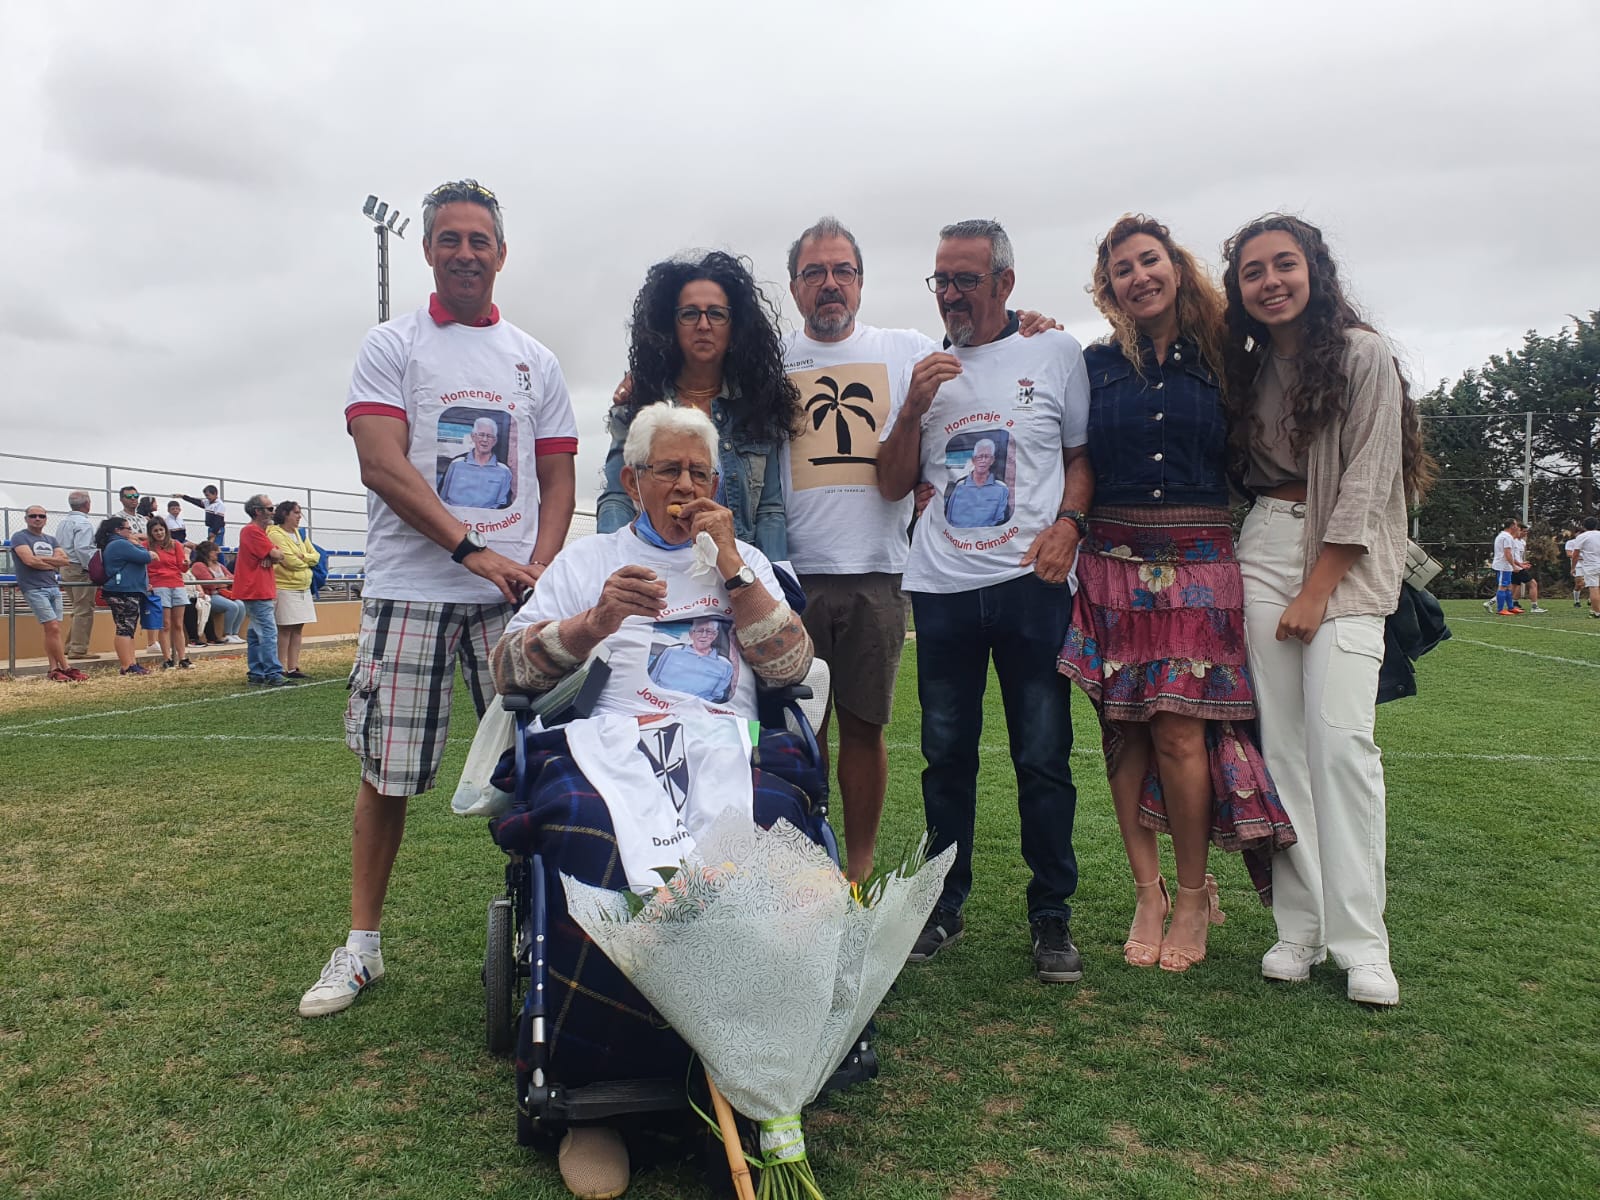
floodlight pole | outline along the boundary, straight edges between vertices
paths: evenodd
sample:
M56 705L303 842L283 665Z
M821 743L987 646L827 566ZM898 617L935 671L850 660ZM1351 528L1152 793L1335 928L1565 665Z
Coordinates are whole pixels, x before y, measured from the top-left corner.
M410 219L400 222L398 209L390 211L388 205L379 201L377 196L369 194L362 212L374 223L377 245L378 303L379 323L386 323L390 317L390 299L389 234L402 237Z
M1530 516L1530 490L1532 462L1533 411L1525 412L1524 459L1522 502L1522 524L1526 529Z

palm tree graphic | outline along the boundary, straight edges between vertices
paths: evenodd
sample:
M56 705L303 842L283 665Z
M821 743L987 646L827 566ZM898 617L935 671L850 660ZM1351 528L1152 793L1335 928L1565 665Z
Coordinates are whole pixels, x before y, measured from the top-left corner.
M834 431L838 455L813 457L808 460L815 465L851 463L875 463L875 458L851 454L852 442L848 412L864 420L870 429L876 431L876 420L867 408L848 402L856 398L871 403L873 398L870 388L860 382L849 383L841 391L836 380L826 375L817 378L816 386L820 389L806 401L805 408L810 412L813 431L819 431L831 413L834 421Z

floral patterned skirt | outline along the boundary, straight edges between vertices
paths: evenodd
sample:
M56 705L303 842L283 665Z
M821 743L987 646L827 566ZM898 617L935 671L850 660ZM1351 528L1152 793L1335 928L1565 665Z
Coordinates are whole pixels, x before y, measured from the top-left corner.
M1214 794L1212 839L1221 849L1243 852L1262 902L1270 904L1270 855L1297 840L1262 759L1254 727L1256 712L1244 638L1242 585L1227 509L1195 506L1120 506L1095 509L1080 551L1072 622L1058 660L1058 669L1085 690L1100 716L1108 772L1114 770L1123 740L1118 723L1146 723L1159 711L1207 720L1206 743ZM1165 833L1171 831L1153 759L1140 801L1140 823Z

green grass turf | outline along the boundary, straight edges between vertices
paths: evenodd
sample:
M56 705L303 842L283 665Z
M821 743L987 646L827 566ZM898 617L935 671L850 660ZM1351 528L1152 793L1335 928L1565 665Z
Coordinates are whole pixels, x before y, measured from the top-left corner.
M1230 920L1212 931L1209 960L1183 977L1124 967L1119 954L1133 900L1086 703L1074 702L1080 867L1074 926L1088 972L1080 986L1042 987L1031 979L1013 789L996 689L990 689L974 893L966 938L929 965L908 970L882 1009L883 1076L808 1113L809 1145L826 1195L842 1198L1227 1197L1588 1197L1600 1195L1600 996L1596 819L1600 814L1600 625L1557 597L1550 615L1494 619L1472 601L1448 604L1457 639L1421 662L1422 696L1379 710L1390 787L1389 916L1404 1005L1386 1013L1348 1004L1339 973L1321 968L1306 987L1267 985L1256 966L1273 933L1236 857L1213 854ZM485 908L504 861L479 823L450 816L447 788L416 805L385 913L386 979L346 1015L302 1022L294 1005L346 928L352 760L341 741L339 684L242 696L233 666L178 680L112 681L73 693L41 683L0 685L0 1197L563 1197L553 1163L514 1145L511 1068L482 1051L481 959ZM893 728L886 845L920 829L914 650L908 650ZM641 1200L706 1194L688 1168L641 1173L628 1194ZM470 708L461 703L443 778L454 781L471 729ZM92 713L201 700L201 704L101 717ZM314 669L336 680L338 655L321 654Z

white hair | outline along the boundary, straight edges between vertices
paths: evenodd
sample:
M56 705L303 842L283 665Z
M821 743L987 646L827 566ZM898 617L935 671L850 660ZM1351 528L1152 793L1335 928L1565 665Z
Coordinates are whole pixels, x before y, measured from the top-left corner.
M704 442L712 470L718 470L718 432L710 418L696 408L659 402L642 408L635 416L630 426L623 448L624 463L637 469L649 463L655 439L662 434L694 435Z
M997 454L996 444L992 439L984 438L977 441L973 447L972 454L975 456L982 447L987 447L992 458Z
M494 433L498 440L499 429L498 424L490 417L484 416L476 419L473 426L473 432L475 433L484 428Z

